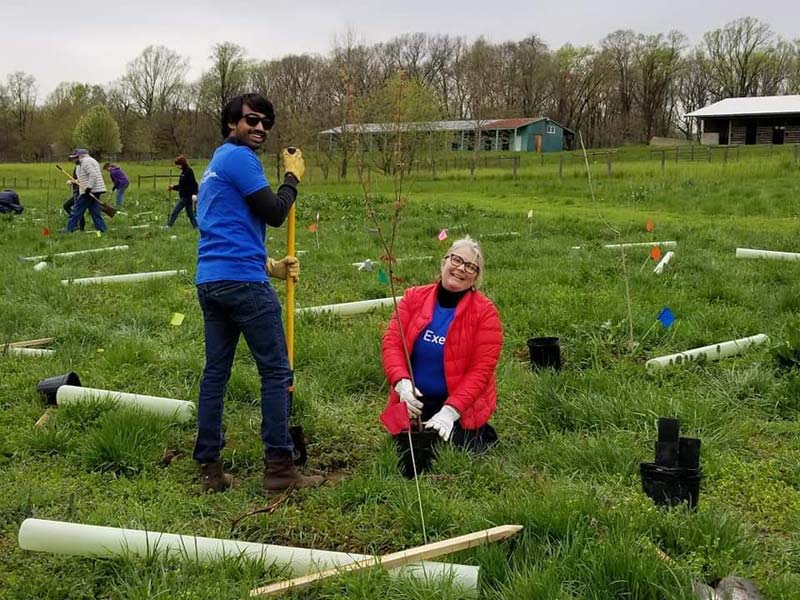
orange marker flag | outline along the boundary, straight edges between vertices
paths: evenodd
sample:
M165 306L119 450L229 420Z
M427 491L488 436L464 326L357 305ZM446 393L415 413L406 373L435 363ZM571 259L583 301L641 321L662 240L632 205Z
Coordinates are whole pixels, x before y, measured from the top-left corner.
M650 258L654 261L659 261L661 258L662 254L659 246L653 246L650 252Z
M46 227L42 229L42 234L44 237L48 237L50 234L49 228Z
M308 231L312 233L316 233L318 228L318 225L315 221L308 226Z
M652 219L648 219L646 223L646 230L647 232L651 232L654 230L655 226L654 221L653 223Z

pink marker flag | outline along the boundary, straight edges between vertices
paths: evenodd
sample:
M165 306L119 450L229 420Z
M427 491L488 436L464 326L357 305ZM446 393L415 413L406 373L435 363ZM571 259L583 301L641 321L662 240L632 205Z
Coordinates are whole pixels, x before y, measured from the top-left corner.
M438 236L439 241L443 241L447 239L447 230L443 228L439 233Z

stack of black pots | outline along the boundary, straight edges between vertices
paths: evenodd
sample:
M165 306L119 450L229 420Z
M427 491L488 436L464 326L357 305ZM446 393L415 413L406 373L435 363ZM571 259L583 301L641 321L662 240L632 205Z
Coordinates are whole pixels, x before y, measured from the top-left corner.
M640 469L643 491L659 506L675 506L687 501L690 508L695 510L699 499L700 484L703 476L700 464L700 455L701 439L679 437L680 423L677 418L658 418L658 440L655 444L655 463L640 463Z

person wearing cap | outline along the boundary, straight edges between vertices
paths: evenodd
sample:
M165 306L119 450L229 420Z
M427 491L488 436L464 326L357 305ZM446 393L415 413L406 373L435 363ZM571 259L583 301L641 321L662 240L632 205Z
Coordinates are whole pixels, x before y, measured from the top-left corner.
M176 191L178 194L178 199L169 216L166 228L172 227L180 212L185 209L190 222L193 228L197 230L197 223L194 212L194 203L192 198L198 193L198 185L193 171L189 165L187 158L183 155L179 155L173 163L181 168L181 173L177 185L170 185L167 187L168 191Z
M122 168L115 164L107 162L103 166L103 170L108 171L112 182L112 192L116 191L115 202L116 207L120 208L124 201L125 193L129 185L129 180Z
M76 165L75 173L79 188L79 197L73 207L66 226L65 232L74 232L87 209L88 209L96 229L101 232L106 232L106 227L99 202L99 196L107 191L98 162L90 156L86 149L78 148L70 153L69 158L74 160Z
M239 338L243 335L257 366L261 382L261 436L264 447L264 467L262 485L264 492L320 485L322 477L301 475L294 465L294 448L288 426L291 407L292 372L289 363L278 297L270 282L271 278L295 277L300 268L295 257L287 257L279 261L268 260L265 242L267 226L278 227L284 222L297 196L297 187L306 170L300 150L283 152L284 179L276 192L270 187L256 151L263 146L275 119L274 107L265 97L252 93L233 98L222 108L220 124L224 143L216 149L200 180L197 207L197 219L200 233L196 278L197 292L204 319L205 365L200 386L197 414L198 431L193 456L199 466L202 492L220 492L232 486L233 477L222 469L221 452L224 446L223 423L224 398Z

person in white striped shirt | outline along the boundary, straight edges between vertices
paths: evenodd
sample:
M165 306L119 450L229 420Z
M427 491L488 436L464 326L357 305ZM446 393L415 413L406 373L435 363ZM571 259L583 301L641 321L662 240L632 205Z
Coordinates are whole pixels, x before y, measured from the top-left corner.
M76 177L78 181L80 194L72 209L64 232L70 232L75 231L81 218L88 208L95 227L99 231L104 233L107 229L103 218L99 200L100 195L107 191L98 162L90 156L87 150L81 148L73 150L68 157L75 160L76 165Z

